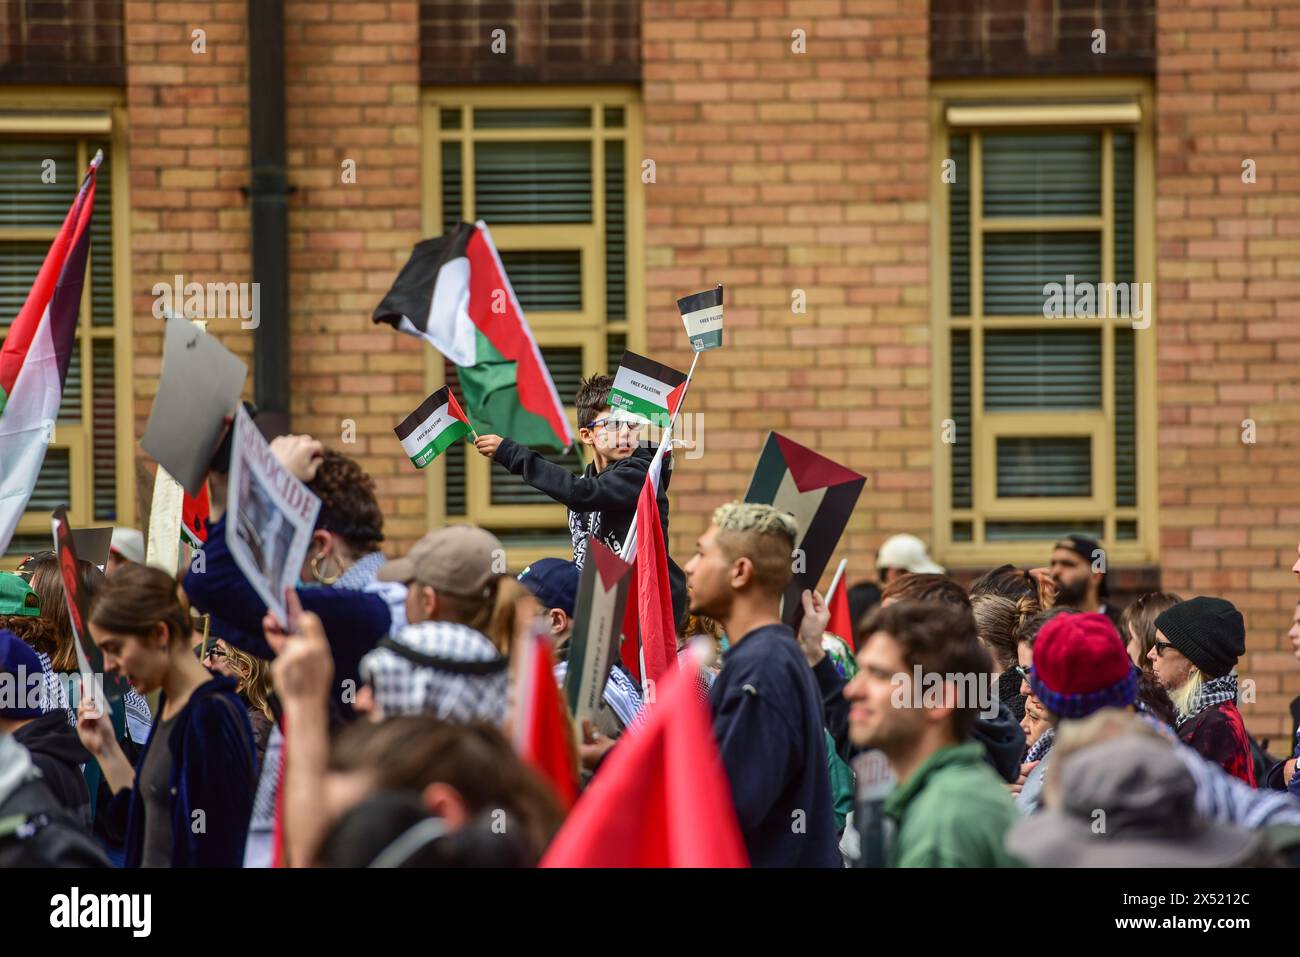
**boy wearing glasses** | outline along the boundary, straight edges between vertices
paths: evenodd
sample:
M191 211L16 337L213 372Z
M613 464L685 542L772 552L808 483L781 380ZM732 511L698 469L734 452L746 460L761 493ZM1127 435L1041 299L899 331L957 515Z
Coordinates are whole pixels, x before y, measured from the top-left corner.
M608 401L614 378L598 374L582 381L576 397L579 440L588 447L591 461L580 476L544 458L541 454L508 438L489 434L480 435L475 444L479 452L521 478L529 485L567 507L575 563L580 569L585 562L587 537L589 533L619 554L628 533L655 449L643 439L642 422L612 410ZM682 621L685 599L685 575L670 556L668 562L675 618ZM673 471L664 468L656 503L666 542L668 528L668 501L666 491Z

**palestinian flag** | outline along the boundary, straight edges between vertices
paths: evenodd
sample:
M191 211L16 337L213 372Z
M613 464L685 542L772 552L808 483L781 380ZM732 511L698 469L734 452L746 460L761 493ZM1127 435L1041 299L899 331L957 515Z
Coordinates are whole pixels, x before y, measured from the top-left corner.
M632 568L607 546L589 534L587 556L579 581L565 680L565 695L576 723L580 726L583 719L594 719L619 648L618 639L623 623Z
M477 432L504 435L524 445L566 450L574 438L565 409L486 227L482 220L473 225L462 223L443 236L418 243L391 288L372 316L372 320L426 340L459 367L457 373L472 425Z
M78 317L90 244L90 226L95 194L96 174L104 155L98 151L60 230L52 244L21 311L11 325L0 350L0 554L8 546L35 487L58 411L75 341Z
M783 619L792 626L802 615L801 594L804 589L815 589L842 535L866 481L865 477L778 433L770 432L761 453L743 501L772 505L793 515L799 527L799 539L794 543L802 557L785 596Z
M684 394L687 375L653 360L629 351L625 351L610 391L609 404L613 411L640 420L666 425L678 406Z
M723 286L719 283L716 288L681 298L677 302L689 338L693 349L697 353L722 346L723 314Z
M210 501L206 479L201 485L198 496L192 496L185 492L182 501L181 524L180 532L182 541L192 548L201 548L207 540L210 517Z
M448 386L444 386L428 397L414 412L404 419L394 430L405 451L417 469L421 469L458 440L472 431L467 417Z

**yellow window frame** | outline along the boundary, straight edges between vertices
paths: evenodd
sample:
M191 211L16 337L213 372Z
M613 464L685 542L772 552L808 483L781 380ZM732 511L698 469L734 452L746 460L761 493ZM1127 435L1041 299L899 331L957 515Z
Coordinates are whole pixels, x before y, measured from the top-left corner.
M942 81L931 84L931 140L940 158L946 156L950 134L965 134L970 144L969 178L970 270L969 316L950 315L949 186L941 181L942 164L933 163L931 253L931 329L935 350L932 400L942 419L951 411L951 331L969 330L971 508L952 507L952 446L936 428L932 445L934 466L933 532L935 556L952 566L978 566L998 562L1041 564L1052 544L1047 540L985 541L986 523L1001 521L1100 521L1110 561L1133 564L1158 562L1158 503L1156 449L1155 352L1156 306L1154 295L1147 304L1148 328L1133 331L1135 440L1138 456L1135 506L1115 506L1114 391L1115 330L1131 323L1125 315L1070 320L1070 329L1096 328L1102 332L1101 409L1033 412L987 412L984 408L984 333L989 330L1044 328L1050 321L983 314L983 236L989 232L1093 230L1101 233L1102 283L1114 282L1114 195L1113 134L1122 129L1134 134L1134 281L1155 283L1153 94L1149 82L1134 78L1036 78L1032 80ZM1101 216L983 218L981 133L1000 130L1077 131L1083 128L1102 133ZM996 448L999 437L1087 437L1091 438L1092 480L1090 497L1001 500L996 494ZM973 541L953 541L953 522L970 522ZM1117 524L1136 520L1137 539L1118 541Z
M0 91L0 136L38 140L73 139L77 144L77 170L73 172L79 182L91 158L89 143L107 140L111 153L106 164L112 187L113 315L111 324L92 325L90 270L94 268L93 252L87 262L87 281L81 298L77 340L83 378L81 422L57 421L49 448L70 450L70 486L69 519L74 527L96 526L93 507L94 469L93 444L93 342L106 339L114 342L115 436L116 480L115 498L116 526L136 526L132 366L129 168L127 162L127 113L122 93L114 90L27 87ZM0 229L0 245L7 241L54 241L58 228ZM30 510L21 517L15 535L50 535L50 515ZM19 560L12 556L4 560L5 567L13 567Z
M635 87L549 86L543 89L438 87L424 92L422 107L422 139L425 146L422 167L423 224L425 236L442 234L442 144L450 140L462 144L462 219L472 223L476 218L473 144L494 141L592 141L592 222L588 224L489 225L498 250L579 250L581 257L582 310L578 312L532 312L526 316L540 347L581 347L583 375L605 372L619 357L607 356L607 335L623 333L630 349L644 352L644 204L640 180L642 123L639 93ZM471 451L466 456L466 494L465 521L491 528L554 528L557 534L567 530L566 510L559 504L499 505L491 504L492 463ZM624 182L626 319L617 323L606 320L605 144L611 141L624 142ZM473 108L553 109L590 108L592 124L585 128L509 129L473 129ZM439 527L448 521L445 505L446 461L440 456L426 470L426 498L430 527ZM445 384L442 355L430 348L425 355L425 384L430 393ZM506 549L512 568L554 553L553 549L518 547ZM623 108L623 127L609 129L604 123L605 107ZM441 129L441 110L460 108L460 128ZM561 396L576 436L577 420L571 396Z

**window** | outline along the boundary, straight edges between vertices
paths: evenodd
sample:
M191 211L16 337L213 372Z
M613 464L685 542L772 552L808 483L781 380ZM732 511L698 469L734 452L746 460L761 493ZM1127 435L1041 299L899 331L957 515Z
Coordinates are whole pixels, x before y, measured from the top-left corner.
M935 396L943 423L936 449L936 541L950 565L994 561L1042 562L1050 542L1073 530L1093 535L1123 562L1155 560L1152 375L1141 372L1154 362L1151 235L1150 97L1134 82L1098 81L1095 87L1035 82L1044 99L1026 102L1023 89L995 84L936 84L932 131L953 176L936 187L934 326L937 358Z
M434 92L425 104L425 234L442 233L459 222L483 219L490 228L504 265L576 431L574 399L581 377L613 370L625 348L643 348L641 288L639 109L632 90L553 89L538 92L500 91ZM569 551L565 509L460 444L430 465L430 521L469 521L494 530L509 549L512 565ZM445 382L460 395L455 366L431 350L427 367L430 392ZM547 452L549 458L577 472L584 465L576 448L566 454Z
M24 303L37 274L77 192L90 158L101 148L105 157L98 174L87 281L82 293L78 333L53 438L27 510L6 553L7 564L32 550L50 547L50 511L66 504L74 527L133 523L130 401L118 402L118 383L129 383L129 305L125 281L114 278L125 273L124 210L118 196L127 180L118 163L123 151L114 146L111 109L98 113L24 113L0 111L0 338L5 335ZM42 182L43 169L51 170L55 182Z

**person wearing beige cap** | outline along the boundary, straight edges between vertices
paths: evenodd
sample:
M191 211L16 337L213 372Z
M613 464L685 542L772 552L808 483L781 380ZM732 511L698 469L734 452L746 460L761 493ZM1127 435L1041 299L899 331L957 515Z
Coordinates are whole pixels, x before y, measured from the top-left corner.
M400 714L430 713L445 720L465 722L483 720L499 724L505 717L509 662L485 634L500 602L510 601L509 590L500 586L507 570L504 549L494 534L470 525L451 525L426 534L405 556L386 562L378 571L378 579L407 585L407 627L383 640L360 661L361 687L355 707L377 721Z
M903 533L892 536L883 543L878 552L876 564L880 577L880 584L885 585L904 574L913 573L943 574L945 569L930 558L926 546L922 540L913 535Z
M409 624L436 619L458 621L484 630L491 613L495 581L507 571L504 548L493 533L471 525L451 525L426 534L402 557L390 560L380 566L377 577L381 581L402 583L407 586L406 613Z

